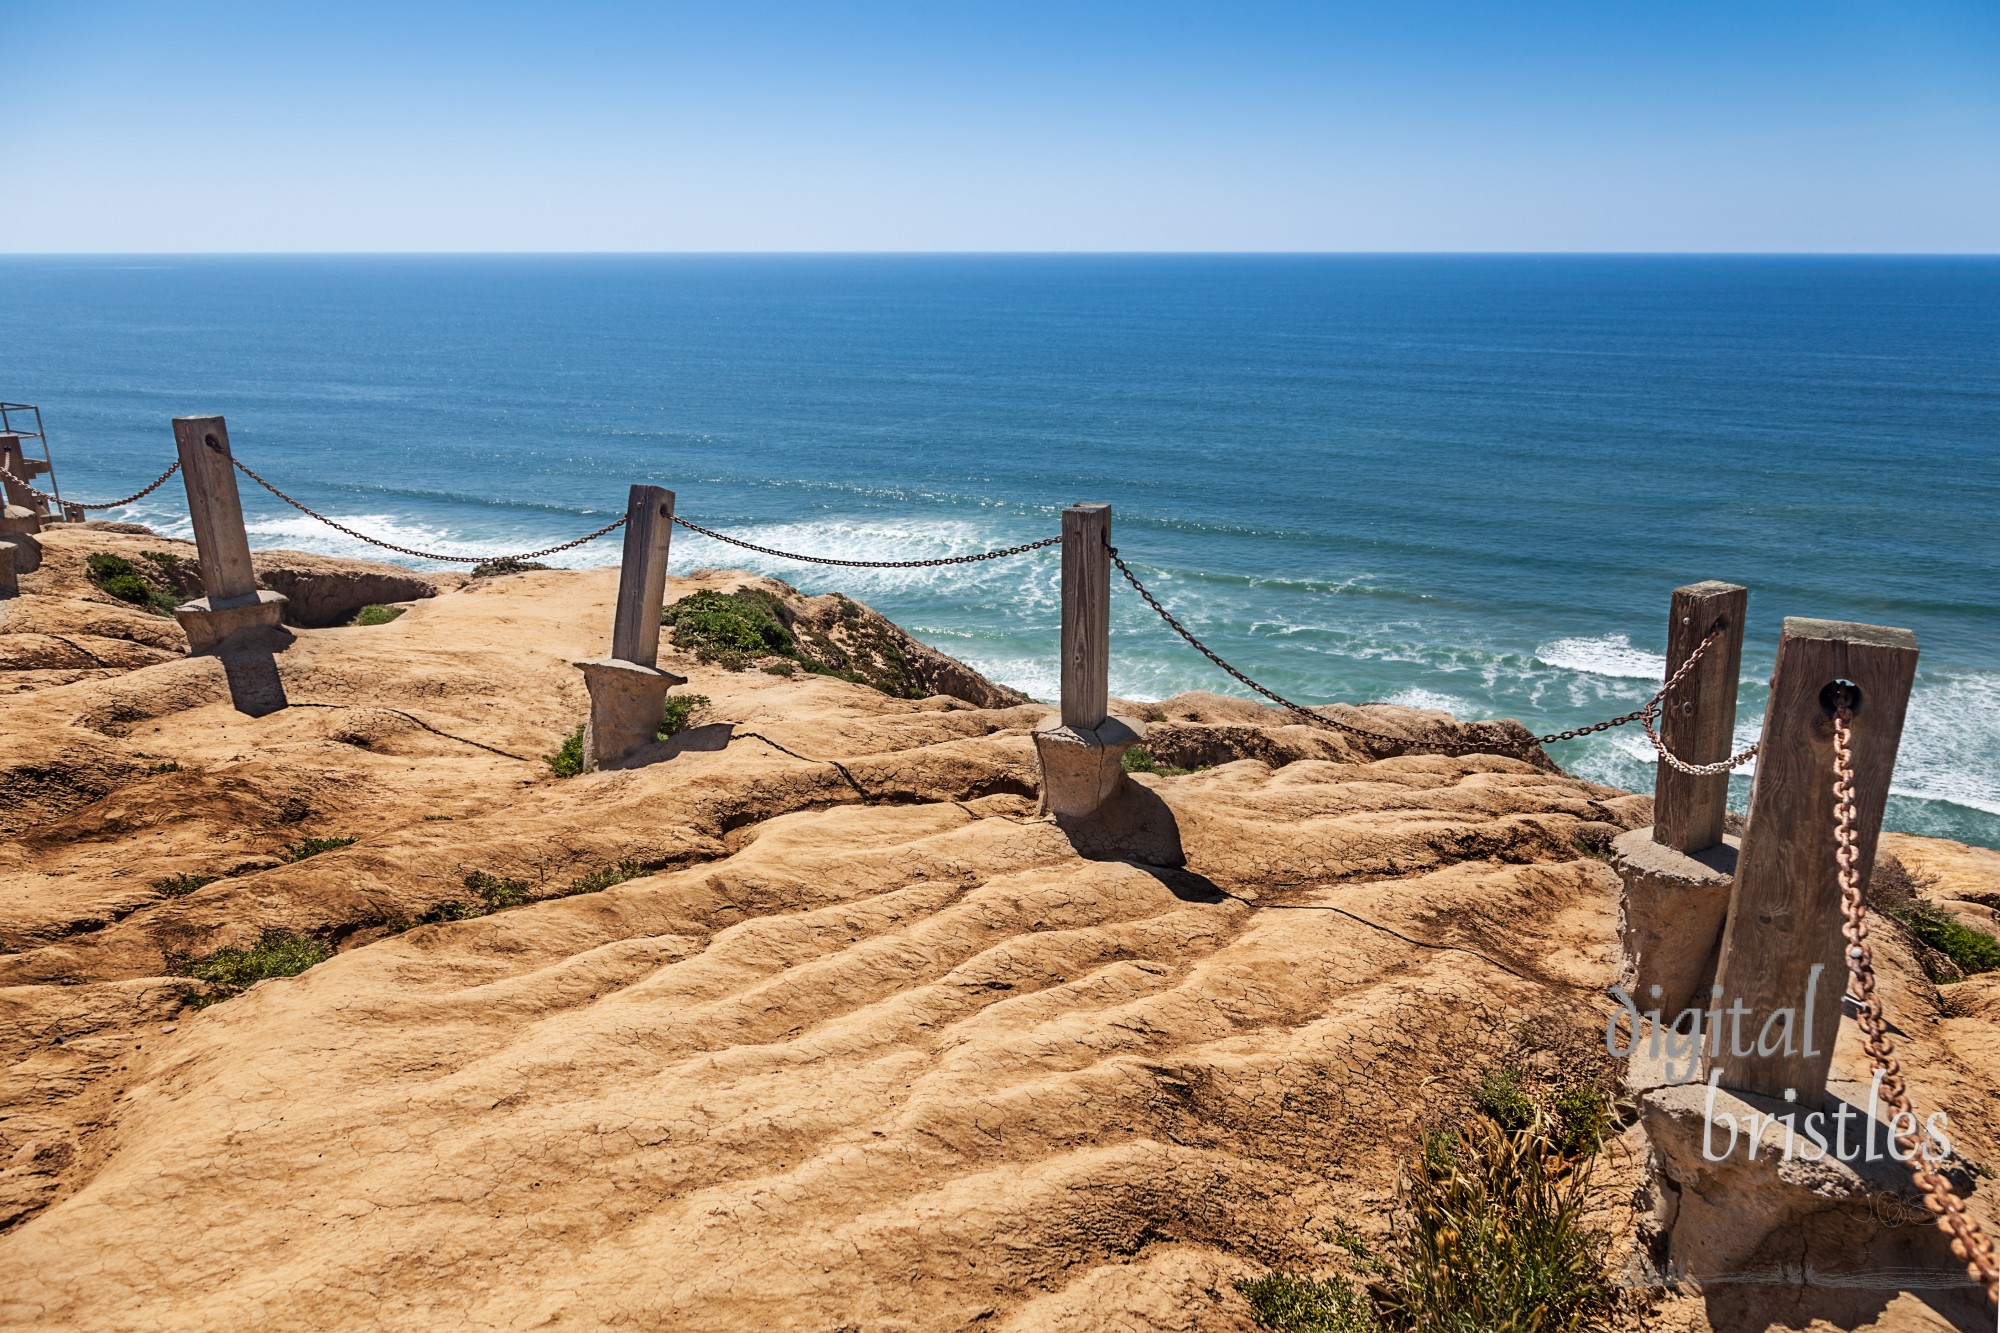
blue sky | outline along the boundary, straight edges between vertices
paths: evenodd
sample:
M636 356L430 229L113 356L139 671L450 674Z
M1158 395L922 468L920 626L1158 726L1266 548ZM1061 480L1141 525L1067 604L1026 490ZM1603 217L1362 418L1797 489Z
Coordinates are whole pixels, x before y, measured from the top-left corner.
M0 251L999 250L2000 251L2000 3L1596 3L812 5L732 4L149 4L0 0L0 144L10 181Z

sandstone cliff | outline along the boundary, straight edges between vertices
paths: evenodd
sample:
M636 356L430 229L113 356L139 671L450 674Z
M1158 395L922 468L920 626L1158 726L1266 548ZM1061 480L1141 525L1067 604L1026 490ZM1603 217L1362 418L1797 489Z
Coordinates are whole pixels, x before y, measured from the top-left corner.
M1497 755L1371 757L1343 739L1242 701L1192 694L1151 706L1163 760L1204 772L1133 779L1172 834L1147 861L1094 860L1035 811L1032 730L1051 715L954 664L926 668L934 695L911 700L830 675L782 675L662 657L711 703L644 768L558 780L543 761L585 711L574 660L604 650L616 573L533 572L445 587L387 625L301 630L280 654L182 659L173 622L96 593L81 574L85 552L158 539L57 528L21 598L0 605L0 778L7 786L0 884L0 1328L402 1328L1249 1329L1235 1278L1332 1262L1335 1221L1378 1233L1418 1136L1505 1051L1589 1047L1610 1008L1618 883L1600 857L1611 836L1647 822L1648 800ZM1973 1158L2000 1162L2000 973L1936 989L1893 943L1880 949L1921 1105L1947 1107ZM1657 1328L1949 1328L1933 1294L1801 1289L1658 1298L1621 1316ZM329 960L227 999L183 964L278 930L324 940ZM1604 1185L1621 1228L1643 1145L1630 1143ZM1980 856L1900 843L1971 878L1997 874ZM1366 708L1384 726L1452 727L1443 716ZM669 598L746 582L716 571L673 582Z

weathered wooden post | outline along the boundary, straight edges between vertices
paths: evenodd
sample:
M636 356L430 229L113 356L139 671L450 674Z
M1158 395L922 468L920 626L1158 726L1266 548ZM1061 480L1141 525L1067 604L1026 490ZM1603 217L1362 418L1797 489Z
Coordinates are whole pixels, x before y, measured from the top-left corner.
M4 504L0 504L0 541L10 545L7 576L10 580L18 573L32 572L40 567L41 547L35 536L42 527L42 512L33 494L25 485L10 479L4 479ZM26 480L29 475L19 435L0 433L0 462L11 476Z
M1751 805L1722 943L1708 1033L1709 1072L1722 1087L1778 1098L1789 1097L1816 1111L1824 1096L1847 980L1835 851L1833 717L1839 692L1850 694L1858 864L1864 891L1870 875L1918 657L1916 638L1909 630L1789 617L1784 624L1758 755Z
M1662 760L1657 763L1654 825L1621 835L1614 843L1612 863L1623 881L1620 927L1626 962L1625 985L1642 1010L1659 1008L1671 1019L1705 999L1728 903L1739 844L1723 833L1729 774L1689 775ZM1705 641L1713 637L1692 670L1662 701L1661 740L1672 753L1695 765L1727 759L1734 730L1747 594L1742 586L1709 581L1674 589L1670 601L1666 679L1671 679Z
M1694 766L1717 763L1732 754L1747 593L1741 586L1712 581L1677 588L1672 595L1666 668L1669 678L1713 635L1694 671L1664 699L1659 733L1668 750ZM1661 760L1657 767L1653 835L1658 844L1683 853L1696 854L1723 842L1730 773L1690 775Z
M656 738L662 722L665 697L669 688L686 679L656 666L675 493L657 486L633 485L630 489L610 657L576 662L591 697L583 741L584 767L590 771L614 766Z
M1087 503L1069 506L1062 514L1062 620L1060 646L1061 716L1060 726L1034 733L1043 772L1042 809L1063 818L1093 814L1123 783L1122 755L1140 737L1128 724L1108 716L1110 529L1110 505Z
M191 655L218 651L243 635L278 628L287 599L277 592L257 589L224 420L220 415L174 418L173 428L197 546L204 596L174 608L174 615L188 636Z

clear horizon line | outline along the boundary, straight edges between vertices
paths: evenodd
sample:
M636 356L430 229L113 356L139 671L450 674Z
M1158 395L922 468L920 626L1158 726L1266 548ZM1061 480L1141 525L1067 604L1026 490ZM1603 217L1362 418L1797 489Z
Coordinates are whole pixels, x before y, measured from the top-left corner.
M1446 258L1841 258L1998 259L2000 251L1925 250L1641 249L1100 249L632 249L492 249L447 249L51 250L0 250L0 259L57 258L85 259L144 258L187 259L220 258L503 257L626 258L648 257L787 258L924 258L933 257L1106 258L1200 257L1282 258L1337 257L1360 258L1419 257Z

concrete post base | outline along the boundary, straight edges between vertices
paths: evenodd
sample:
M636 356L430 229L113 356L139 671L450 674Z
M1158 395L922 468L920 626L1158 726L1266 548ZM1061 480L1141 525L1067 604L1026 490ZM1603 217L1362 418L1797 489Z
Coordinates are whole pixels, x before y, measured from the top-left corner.
M1715 957L1728 907L1737 857L1738 839L1727 836L1722 844L1690 856L1655 843L1651 826L1624 833L1613 842L1611 863L1623 881L1620 927L1626 963L1624 985L1641 1010L1662 1009L1669 1020L1691 1005L1706 1008L1714 973Z
M684 677L655 668L613 658L578 661L574 663L583 673L590 698L590 712L584 729L583 750L585 772L617 767L639 749L654 742L660 729L665 698L670 687L687 683Z
M39 569L42 556L40 544L33 537L42 527L40 516L22 505L0 506L0 539L13 544L12 561L16 573L29 573Z
M1639 1096L1640 1120L1653 1151L1654 1229L1666 1233L1666 1279L1677 1284L1783 1278L1788 1265L1792 1281L1819 1281L1889 1270L1930 1269L1949 1283L1964 1274L1926 1213L1905 1164L1892 1155L1888 1125L1871 1114L1867 1086L1848 1084L1812 1109L1694 1082L1657 1088ZM1957 1158L1938 1167L1965 1194L1976 1181Z
M14 561L17 544L13 542L0 541L0 596L13 596L19 592L18 575Z
M212 599L204 597L176 607L173 614L188 637L190 655L202 655L217 652L255 631L276 630L280 625L287 598L276 592L260 589L251 596L226 600L220 605L212 604Z
M1127 780L1121 763L1124 752L1141 738L1138 732L1118 718L1108 718L1093 730L1061 726L1033 733L1042 770L1041 813L1066 818L1089 816L1119 792Z

